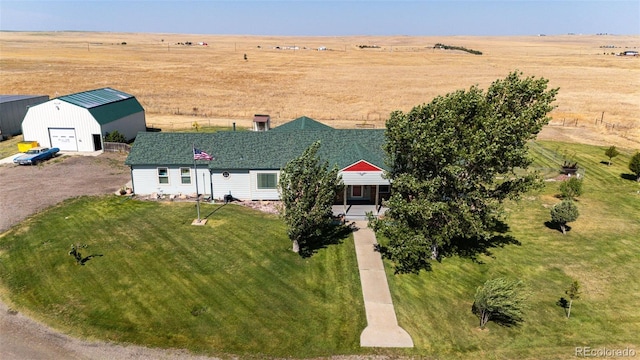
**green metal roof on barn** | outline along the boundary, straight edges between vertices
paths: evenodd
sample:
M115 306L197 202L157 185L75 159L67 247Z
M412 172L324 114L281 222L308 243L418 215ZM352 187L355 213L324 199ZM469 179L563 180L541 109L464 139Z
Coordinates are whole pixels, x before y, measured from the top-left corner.
M341 169L362 160L384 169L384 154L381 147L385 140L384 130L370 129L335 129L308 118L293 120L287 128L275 131L286 124L267 132L237 132L197 133L139 133L135 143L125 163L129 165L187 165L193 163L193 146L212 155L215 159L207 163L210 169L225 170L241 169L250 170L281 169L289 161L301 155L306 148L316 141L320 141L321 145L318 156L329 162L330 166L336 165Z
M62 96L58 99L87 109L96 120L96 121L102 125L118 120L129 115L144 111L141 105L134 96L108 87Z

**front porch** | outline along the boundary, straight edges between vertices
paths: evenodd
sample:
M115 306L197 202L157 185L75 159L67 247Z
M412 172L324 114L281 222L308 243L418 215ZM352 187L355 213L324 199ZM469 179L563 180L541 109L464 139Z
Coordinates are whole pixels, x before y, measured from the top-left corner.
M333 205L332 209L334 216L338 217L344 215L344 219L347 221L359 221L367 219L366 214L370 212L376 216L380 216L386 212L387 208L380 205L378 206L373 205L369 204L354 204L345 206L343 205Z
M348 184L344 187L344 191L337 196L333 207L333 212L335 216L344 215L346 220L362 220L366 219L366 215L369 211L375 215L383 214L385 210L382 206L382 201L388 199L389 195L389 185L368 185Z

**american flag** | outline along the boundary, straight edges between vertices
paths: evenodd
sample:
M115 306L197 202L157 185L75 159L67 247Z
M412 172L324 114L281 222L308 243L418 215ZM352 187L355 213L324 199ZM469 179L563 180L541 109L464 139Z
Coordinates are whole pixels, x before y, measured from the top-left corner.
M193 151L194 153L194 160L213 160L213 157L205 152L198 149L194 147Z

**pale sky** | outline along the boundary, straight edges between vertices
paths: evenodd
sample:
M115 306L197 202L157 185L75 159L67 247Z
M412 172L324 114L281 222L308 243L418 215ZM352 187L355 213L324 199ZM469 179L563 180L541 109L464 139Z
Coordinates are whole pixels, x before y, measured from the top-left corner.
M625 35L640 35L640 0L526 0L461 0L379 1L375 0L329 1L276 1L264 0L242 1L201 1L145 0L141 1L101 0L62 1L0 0L0 30L27 31L60 31L64 30L87 31L244 35L311 36L384 35L428 36L433 35L533 35L590 34L603 33Z

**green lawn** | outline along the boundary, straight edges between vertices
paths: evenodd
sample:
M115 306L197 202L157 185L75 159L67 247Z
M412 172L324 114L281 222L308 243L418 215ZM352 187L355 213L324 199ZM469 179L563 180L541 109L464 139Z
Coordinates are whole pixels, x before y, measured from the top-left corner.
M343 244L324 249L308 260L291 252L284 226L278 218L235 205L202 205L201 214L210 218L204 227L190 225L196 214L194 203L165 204L130 200L111 196L102 198L84 197L67 201L24 222L0 238L0 275L3 297L15 308L75 336L159 347L186 348L203 353L260 354L280 357L359 353L359 336L366 323L352 237L345 240ZM68 253L72 243L88 245L80 250L83 256L100 253L80 267Z
M547 182L544 190L530 194L519 202L507 204L509 231L521 244L495 249L492 257L482 257L480 264L466 259L452 258L435 265L433 271L417 275L394 275L388 270L388 276L399 321L413 337L417 349L407 354L433 355L440 358L539 359L575 358L575 346L618 348L631 347L640 352L640 208L640 185L620 175L630 172L626 168L633 151L625 151L613 161L613 166L603 165L605 147L547 142L539 142L533 153L538 168L560 165L564 156L585 168L584 191L578 202L580 216L565 237L560 231L548 228L544 223L550 220L549 207L559 201L559 182ZM525 280L529 293L529 308L523 327L504 329L490 322L487 331L479 330L478 319L470 312L475 289L486 280L502 276ZM563 309L555 304L574 278L582 285L582 298L574 302L571 318L566 320Z
M435 264L432 271L414 275L394 275L388 265L388 277L399 322L411 335L417 348L376 350L359 348L359 336L366 323L352 238L331 246L304 260L291 252L283 223L276 217L233 205L202 205L202 216L210 215L206 227L189 225L195 216L194 204L143 202L111 196L74 198L31 218L0 237L0 296L12 306L70 334L82 337L155 346L184 348L203 353L303 358L336 354L371 354L404 355L431 358L543 359L574 358L576 345L611 349L631 347L640 353L640 206L640 184L629 179L627 165L634 150L623 150L610 167L603 164L605 147L546 142L539 142L532 146L537 168L557 167L565 159L577 162L584 168L584 193L579 199L580 216L566 236L544 224L550 220L549 207L557 202L559 182L547 182L545 189L506 205L510 232L521 244L494 249L492 257L482 256L479 263L454 257ZM504 329L492 323L482 332L470 308L476 288L489 278L504 276L525 280L529 293L529 309L522 327ZM583 297L574 302L571 319L566 319L563 309L555 305L573 279L581 282ZM68 253L71 243L87 244L82 255L103 254L79 266Z
M13 155L18 154L18 143L23 141L23 135L18 135L6 140L0 142L0 159L2 159Z

